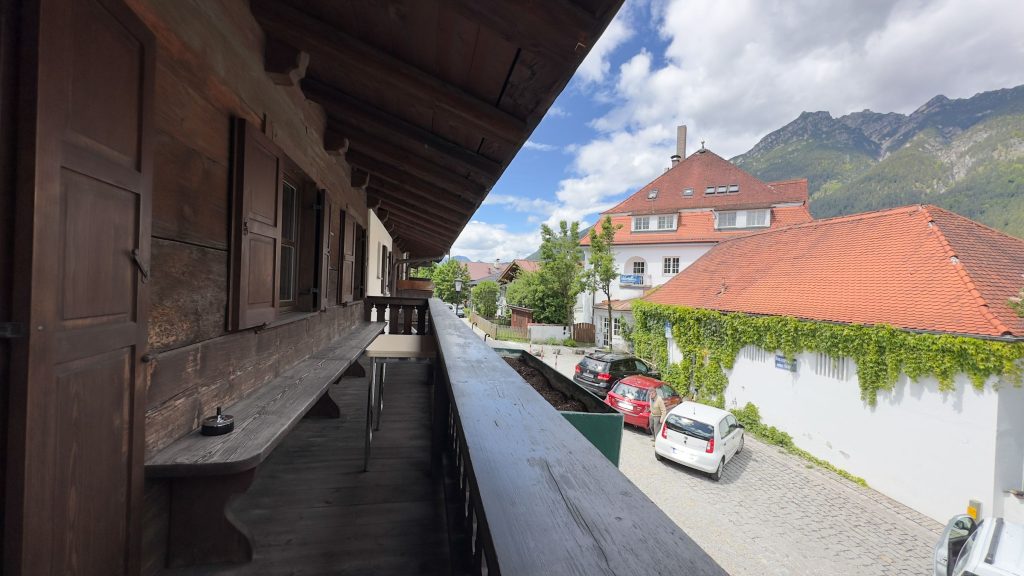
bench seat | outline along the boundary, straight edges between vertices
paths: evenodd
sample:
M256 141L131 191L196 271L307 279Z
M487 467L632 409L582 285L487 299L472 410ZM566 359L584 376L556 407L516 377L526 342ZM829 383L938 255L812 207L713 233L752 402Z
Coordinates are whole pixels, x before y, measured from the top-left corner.
M293 366L240 401L223 409L235 418L235 428L231 433L219 436L203 436L197 428L146 459L145 472L147 477L169 479L171 496L168 548L168 566L178 566L230 561L236 562L252 560L252 545L246 530L232 519L225 507L232 496L246 491L251 484L257 468L305 415L338 417L339 409L327 393L330 385L344 375L365 375L357 362L364 351L384 329L384 322L361 322L352 330Z

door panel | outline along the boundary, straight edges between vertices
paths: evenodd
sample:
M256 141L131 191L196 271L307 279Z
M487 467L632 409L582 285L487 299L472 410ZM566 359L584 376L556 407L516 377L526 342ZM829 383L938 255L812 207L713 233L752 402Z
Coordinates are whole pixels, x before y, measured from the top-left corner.
M41 575L113 575L137 573L143 479L146 372L142 363L147 341L148 294L143 271L148 274L150 230L152 100L154 44L152 35L120 0L42 0L24 4L21 53L25 77L35 80L35 97L22 100L17 193L16 252L23 255L15 289L20 321L31 328L12 353L11 411L10 470L5 573Z

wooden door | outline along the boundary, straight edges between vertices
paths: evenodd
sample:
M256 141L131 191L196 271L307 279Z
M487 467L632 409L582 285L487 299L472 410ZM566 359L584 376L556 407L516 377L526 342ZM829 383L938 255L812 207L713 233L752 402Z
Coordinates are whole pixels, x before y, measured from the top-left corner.
M5 573L31 575L116 575L138 573L141 500L143 476L148 296L146 285L150 255L150 211L152 168L152 108L154 45L152 34L120 0L40 0L22 3L21 43L22 83L18 160L15 298L28 335L18 340L12 355L11 423Z

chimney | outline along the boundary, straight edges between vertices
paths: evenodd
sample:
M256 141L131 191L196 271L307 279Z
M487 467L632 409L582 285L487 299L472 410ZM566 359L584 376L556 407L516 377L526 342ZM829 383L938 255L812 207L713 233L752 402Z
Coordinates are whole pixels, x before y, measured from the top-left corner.
M686 141L687 129L686 125L677 126L677 140L676 155L681 159L686 158ZM677 161L673 160L673 165L675 165Z

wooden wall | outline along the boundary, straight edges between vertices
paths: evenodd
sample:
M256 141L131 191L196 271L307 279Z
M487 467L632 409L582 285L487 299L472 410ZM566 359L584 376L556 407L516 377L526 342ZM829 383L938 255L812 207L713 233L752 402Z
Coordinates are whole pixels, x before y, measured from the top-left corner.
M0 0L0 323L11 321L11 292L14 274L13 259L14 177L16 131L14 126L16 107L14 89L16 85L15 23L14 4L11 0ZM7 454L7 424L10 341L0 337L0 443L3 453ZM0 456L0 542L4 541L6 458ZM3 546L0 546L0 566L4 565Z
M154 183L149 346L155 354L147 403L147 452L154 451L197 426L200 419L221 404L230 404L361 319L361 305L336 308L260 332L226 333L228 293L231 118L243 117L264 130L317 184L330 192L332 205L353 215L363 226L367 224L364 191L351 188L348 164L323 150L324 113L314 104L307 102L297 87L276 86L263 69L263 34L244 0L225 0L221 2L126 0L157 36L155 179Z
M263 35L244 0L203 1L199 0L125 0L157 36L155 171L152 232L150 349L154 354L147 397L146 448L148 455L193 429L218 406L232 403L362 320L362 303L336 307L337 274L332 274L327 312L302 315L299 320L258 331L227 332L231 119L241 116L263 129L318 186L328 189L335 210L343 210L364 226L368 225L364 191L352 188L348 164L323 150L324 112L307 101L296 87L276 86L263 70ZM147 484L144 543L145 573L154 573L162 563L166 522L167 490L161 482ZM333 217L335 240L340 237L338 216Z

